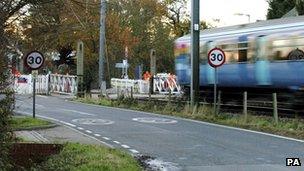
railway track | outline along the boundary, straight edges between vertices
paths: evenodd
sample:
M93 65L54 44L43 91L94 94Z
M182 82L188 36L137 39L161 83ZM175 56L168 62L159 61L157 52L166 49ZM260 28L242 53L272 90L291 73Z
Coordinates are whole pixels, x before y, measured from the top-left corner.
M274 108L273 109L273 104L271 95L267 94L254 94L256 95L249 94L251 98L247 100L247 109L249 113L256 115L263 115L272 116ZM287 101L288 97L285 97L285 95L282 95L278 96L278 101L277 105L278 111L279 116L282 117L293 118L297 116L298 117L304 118L304 115L300 114L298 115L296 114L296 110L292 109L293 104L291 103L293 102ZM242 114L243 112L243 99L241 98L234 98L232 99L228 97L229 98L225 98L221 99L220 107L220 111L222 112L226 112ZM142 99L138 99L138 100L146 102L147 101L153 101L159 105L165 105L169 102L169 96L165 96L167 97L164 99L148 99L146 98ZM189 104L189 101L188 101L183 98L178 98L172 97L172 98L170 102L175 105L184 105ZM209 98L209 96L208 96L203 99L200 99L199 105L208 105L212 106L213 104L213 97ZM236 93L234 97L238 97L241 95Z

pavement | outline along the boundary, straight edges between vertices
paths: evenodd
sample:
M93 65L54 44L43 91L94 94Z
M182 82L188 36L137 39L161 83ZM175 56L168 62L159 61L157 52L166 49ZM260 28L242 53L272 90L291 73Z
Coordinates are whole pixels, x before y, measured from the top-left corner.
M14 132L16 136L28 142L45 143L63 143L70 142L86 144L93 144L98 145L103 144L101 145L106 145L106 144L92 137L90 137L78 131L68 127L60 125L51 128L43 129L28 130L22 131L16 131Z

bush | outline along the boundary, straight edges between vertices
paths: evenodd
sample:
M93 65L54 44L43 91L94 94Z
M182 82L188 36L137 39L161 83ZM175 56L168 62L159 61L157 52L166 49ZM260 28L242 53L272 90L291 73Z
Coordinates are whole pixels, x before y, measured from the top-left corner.
M8 153L10 145L11 144L13 135L11 129L9 121L11 119L13 107L14 100L13 96L13 92L10 88L9 76L10 76L9 72L8 71L5 67L3 67L4 62L0 59L0 65L1 63L0 67L0 150L0 168L4 170L8 170L10 166L8 158Z

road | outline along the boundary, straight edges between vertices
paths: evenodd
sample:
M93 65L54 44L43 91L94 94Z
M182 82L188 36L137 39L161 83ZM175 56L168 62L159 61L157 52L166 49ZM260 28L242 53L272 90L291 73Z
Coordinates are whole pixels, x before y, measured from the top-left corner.
M69 101L62 98L47 96L36 96L36 113L38 117L43 117L68 126L114 147L123 149L134 155L145 155L155 157L150 163L158 164L168 170L304 170L304 141L292 139L223 126L196 121L142 112L83 104ZM27 96L17 96L16 107L15 111L24 114L31 115L32 111L32 99ZM301 158L302 167L285 167L287 157Z

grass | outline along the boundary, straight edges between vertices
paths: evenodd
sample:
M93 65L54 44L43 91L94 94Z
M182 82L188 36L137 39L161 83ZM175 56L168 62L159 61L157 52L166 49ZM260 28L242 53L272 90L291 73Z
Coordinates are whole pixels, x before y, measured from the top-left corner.
M35 118L35 119L31 117L27 117L15 116L10 120L10 123L12 127L13 130L26 130L33 129L37 128L48 127L52 125L52 123L47 121Z
M67 170L74 171L89 171L93 170L112 171L117 171L121 170L128 171L136 171L142 170L136 160L131 156L124 152L118 151L118 150L95 145L84 145L76 143L68 143L64 145L63 149L60 154L51 156L47 161L43 163L32 168L33 171L44 170L50 170L63 171Z
M102 99L96 100L88 98L80 98L75 100L80 102L113 107L126 108L131 109L168 115L191 119L224 125L265 132L285 136L296 138L304 140L304 120L295 118L280 118L278 124L275 124L273 117L267 116L249 115L247 119L242 115L240 114L224 113L220 113L217 115L213 114L212 106L206 106L208 105L200 106L194 113L189 105L179 104L175 104L167 103L165 106L163 103L150 101L141 103L133 99L125 98L124 99L112 100Z

